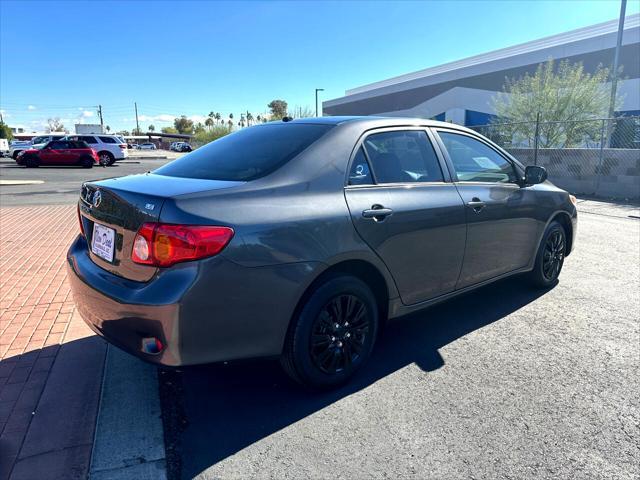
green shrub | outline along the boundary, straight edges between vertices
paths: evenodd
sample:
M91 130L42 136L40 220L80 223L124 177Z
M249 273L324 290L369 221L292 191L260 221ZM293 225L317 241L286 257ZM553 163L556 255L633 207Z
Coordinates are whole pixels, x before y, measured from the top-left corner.
M193 138L194 143L201 146L224 136L230 133L230 130L225 126L213 126L212 128L197 132Z

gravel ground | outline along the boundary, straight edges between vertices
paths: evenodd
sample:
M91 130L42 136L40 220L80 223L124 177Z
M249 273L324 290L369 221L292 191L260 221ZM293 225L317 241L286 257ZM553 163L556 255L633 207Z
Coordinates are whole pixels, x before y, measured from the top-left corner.
M371 362L354 383L339 391L320 395L305 393L287 379L275 363L266 361L192 368L171 377L171 399L162 403L171 420L164 425L172 447L179 453L182 478L427 478L450 479L537 478L632 479L640 477L639 369L640 363L640 220L630 218L635 207L585 205L580 217L577 248L566 262L558 285L546 292L531 291L521 279L511 278L412 316L391 322L377 346Z

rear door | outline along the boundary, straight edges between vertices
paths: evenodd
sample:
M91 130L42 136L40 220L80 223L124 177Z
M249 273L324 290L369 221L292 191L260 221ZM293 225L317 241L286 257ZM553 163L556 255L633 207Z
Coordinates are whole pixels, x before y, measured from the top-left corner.
M459 192L464 202L468 229L464 264L457 288L463 288L527 266L535 251L540 225L536 217L537 207L534 191L521 187L518 180L521 174L511 160L501 154L482 138L455 130L437 129L437 135Z
M356 230L385 263L392 274L404 304L415 304L454 290L462 266L466 230L464 205L446 170L437 155L428 132L421 128L396 128L371 131L358 144L351 162L348 184L345 189L345 195Z

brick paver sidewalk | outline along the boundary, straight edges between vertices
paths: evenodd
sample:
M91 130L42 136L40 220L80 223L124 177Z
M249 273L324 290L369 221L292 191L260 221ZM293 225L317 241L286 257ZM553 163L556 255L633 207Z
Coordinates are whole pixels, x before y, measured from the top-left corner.
M60 345L92 334L75 312L74 306L66 279L65 256L68 247L79 230L75 206L61 206L0 208L0 479L8 477L20 455L28 431L40 414L39 403L55 362L60 353ZM64 415L65 404L60 404L57 408Z

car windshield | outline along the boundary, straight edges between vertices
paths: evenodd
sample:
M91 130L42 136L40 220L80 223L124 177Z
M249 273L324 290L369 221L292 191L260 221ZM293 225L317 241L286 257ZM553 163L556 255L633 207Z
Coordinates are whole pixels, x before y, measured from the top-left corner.
M256 179L275 171L304 150L330 130L333 125L303 124L287 124L279 123L262 125L244 129L216 140L154 171L156 174L179 177L236 181L248 181Z

